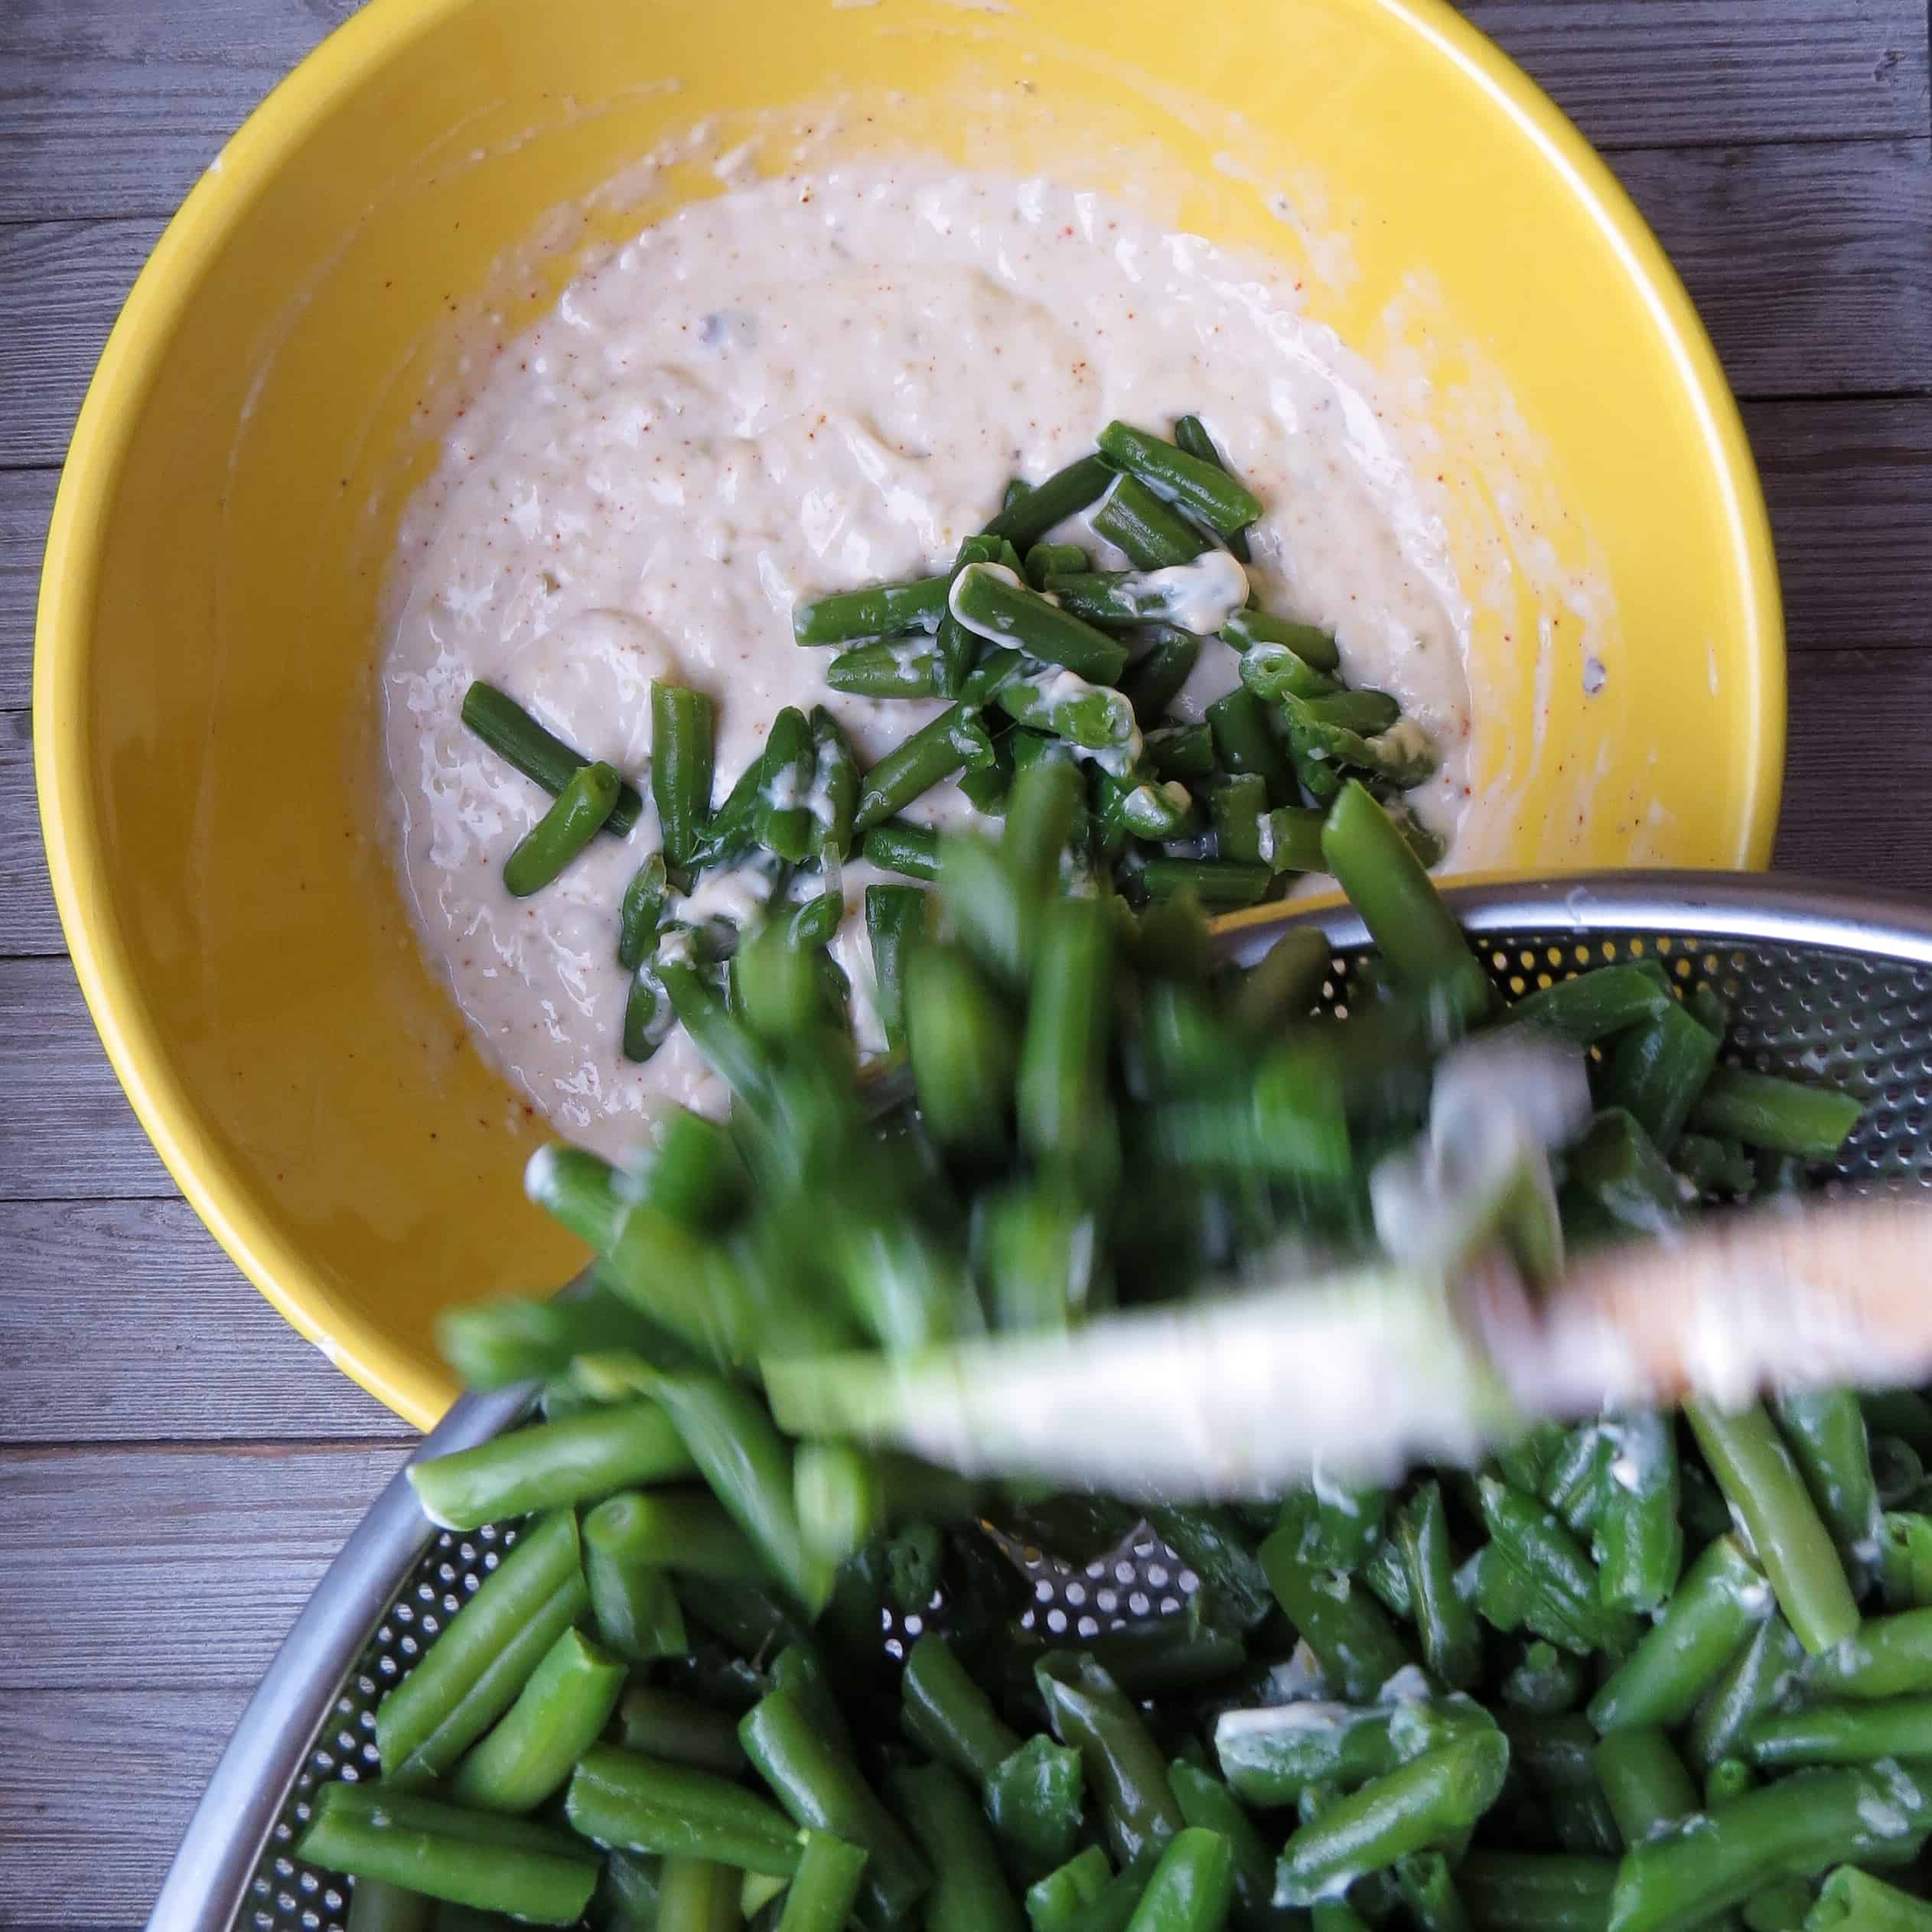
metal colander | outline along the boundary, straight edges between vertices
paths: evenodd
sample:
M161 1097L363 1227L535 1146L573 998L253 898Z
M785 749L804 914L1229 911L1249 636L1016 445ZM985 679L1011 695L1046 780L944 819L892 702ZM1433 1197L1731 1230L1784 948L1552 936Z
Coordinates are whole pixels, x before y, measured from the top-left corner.
M1448 897L1502 993L1512 999L1595 965L1655 957L1683 989L1709 982L1732 1008L1728 1061L1846 1088L1866 1104L1861 1125L1836 1160L1814 1171L1815 1184L1852 1191L1932 1180L1932 911L1907 902L1755 877L1687 873L1627 873L1451 889ZM514 1541L513 1525L461 1535L435 1532L399 1474L321 1581L243 1717L191 1824L150 1920L151 1932L337 1932L348 1910L348 1884L289 1855L319 1784L375 1772L374 1710ZM1182 1609L1197 1581L1171 1549L1143 1528L1109 1554L1077 1569L1023 1545L1008 1550L1033 1585L1025 1619L1051 1634L1085 1637ZM1249 963L1290 925L1320 925L1334 950L1323 1005L1345 1012L1354 970L1369 950L1365 927L1346 907L1299 912L1273 907L1223 922L1223 945L1232 958ZM487 1440L523 1414L528 1396L516 1390L461 1400L418 1453L428 1458ZM881 1637L895 1656L924 1622L917 1614L888 1624Z

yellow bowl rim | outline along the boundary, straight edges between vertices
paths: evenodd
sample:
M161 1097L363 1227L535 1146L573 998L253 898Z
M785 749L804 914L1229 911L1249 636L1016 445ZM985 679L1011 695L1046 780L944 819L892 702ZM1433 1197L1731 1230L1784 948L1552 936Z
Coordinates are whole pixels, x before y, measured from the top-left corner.
M203 1129L150 1021L112 906L91 774L83 755L88 622L99 594L99 530L146 396L203 267L226 243L285 155L392 54L468 0L370 0L307 56L249 116L189 192L134 285L93 374L70 443L50 525L37 616L32 695L37 789L52 888L81 989L117 1077L164 1163L221 1247L282 1315L371 1395L421 1428L438 1419L443 1389L376 1324L342 1305L299 1249L249 1202L245 1181ZM1746 642L1761 696L1746 752L1744 864L1764 867L1775 833L1784 748L1785 683L1781 606L1768 518L1740 414L1699 316L1660 246L1608 166L1541 87L1444 0L1364 0L1395 18L1476 83L1552 166L1608 240L1659 324L1715 461L1733 564L1747 586Z

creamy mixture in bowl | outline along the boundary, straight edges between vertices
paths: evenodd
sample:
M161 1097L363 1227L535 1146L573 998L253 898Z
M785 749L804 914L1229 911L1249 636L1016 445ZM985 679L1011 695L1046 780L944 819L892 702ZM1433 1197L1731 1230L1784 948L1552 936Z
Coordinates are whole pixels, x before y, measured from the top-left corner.
M780 707L826 705L868 763L937 713L937 702L868 701L827 691L825 653L793 643L792 607L819 591L944 571L1016 477L1036 482L1085 451L1112 418L1160 426L1192 413L1263 505L1247 573L1265 608L1333 632L1348 683L1390 691L1441 754L1440 771L1409 800L1451 849L1467 807L1467 607L1369 378L1299 312L1280 269L1155 226L1113 203L1040 181L875 168L774 179L692 204L584 270L546 319L500 352L467 398L434 474L407 509L393 569L396 620L381 670L385 742L402 878L423 938L486 1053L571 1138L619 1154L663 1100L719 1109L724 1093L681 1031L641 1065L619 1049L630 976L615 959L614 907L658 832L650 812L626 839L602 836L546 891L516 901L502 886L503 858L549 801L464 729L459 707L473 679L498 685L563 739L647 786L652 679L696 686L716 702L718 800L754 758ZM849 863L842 877L849 916L832 950L852 982L861 1045L878 1043L859 900L872 872ZM1211 637L1175 711L1190 717L1235 682L1235 653ZM950 782L907 814L927 824L974 816ZM700 878L698 894L732 892L727 872ZM1122 562L1074 523L1101 568Z

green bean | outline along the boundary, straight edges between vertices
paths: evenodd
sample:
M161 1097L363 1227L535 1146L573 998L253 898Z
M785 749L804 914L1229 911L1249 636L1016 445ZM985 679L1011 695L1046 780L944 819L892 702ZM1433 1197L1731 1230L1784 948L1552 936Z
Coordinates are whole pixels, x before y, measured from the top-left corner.
M1248 971L1233 1002L1236 1018L1253 1032L1268 1032L1286 1021L1305 1019L1317 1004L1331 966L1327 936L1317 928L1286 932Z
M1089 1846L1028 1888L1024 1901L1032 1932L1066 1932L1081 1909L1100 1896L1114 1874L1106 1854L1098 1846Z
M1666 1602L1676 1588L1683 1556L1683 1532L1679 1519L1680 1493L1679 1468L1673 1417L1653 1412L1631 1412L1605 1426L1617 1448L1596 1532L1601 1548L1598 1578L1601 1599L1610 1606L1642 1611L1656 1611Z
M1428 738L1412 724L1369 736L1335 720L1321 709L1330 700L1308 700L1285 692L1279 701L1295 767L1303 786L1319 799L1339 790L1340 769L1346 767L1365 774L1384 785L1408 790L1425 781L1438 769L1439 761Z
M823 870L828 857L842 858L851 847L860 780L856 759L842 725L823 705L813 708L809 721L813 748L813 775L806 803L815 823L814 853Z
M1772 1608L1765 1575L1734 1536L1724 1536L1712 1543L1693 1563L1660 1617L1598 1690L1588 1706L1589 1719L1599 1731L1676 1725L1689 1717L1702 1694L1736 1655Z
M994 756L992 744L974 709L956 703L903 741L865 774L858 799L854 829L865 834L894 816L923 794L966 767L992 764Z
M781 921L765 929L777 936L784 950L808 954L827 945L837 932L845 911L842 892L835 890L823 891L796 903ZM761 1026L758 1030L774 1039L774 1044L784 1044L790 1035L772 1036L768 1028ZM816 992L819 982L814 960L810 980ZM741 945L735 959L742 960L748 950Z
M832 1587L830 1569L806 1546L795 1510L791 1451L761 1402L748 1390L716 1377L687 1374L656 1378L656 1393L699 1471L773 1575L813 1618L821 1610Z
M1003 1142L1013 1098L1018 1050L1008 1013L979 973L956 950L933 948L916 951L904 966L906 1023L911 1062L927 1129L940 1143L966 1150L995 1148Z
M1249 644L1241 653L1238 671L1242 686L1260 700L1272 703L1285 697L1325 698L1339 691L1336 679L1329 673L1317 669L1285 643L1263 641Z
M780 1689L761 1700L741 1719L739 1736L747 1755L793 1821L800 1826L835 1835L864 1849L868 1855L857 1917L873 1932L883 1932L901 1919L928 1891L932 1877L907 1836L867 1784L855 1764L834 1747L812 1722L807 1706L793 1689Z
M1144 751L1148 769L1163 780L1208 778L1214 769L1216 757L1210 728L1204 722L1160 726L1145 734Z
M1727 1756L1712 1764L1706 1771L1704 1785L1704 1807L1708 1812L1735 1800L1754 1788L1756 1781L1751 1764L1741 1757Z
M1858 1396L1850 1391L1792 1391L1779 1396L1774 1405L1779 1429L1844 1561L1858 1573L1875 1563L1882 1530L1882 1508L1873 1470L1868 1435Z
M854 1741L817 1647L809 1639L800 1638L787 1644L773 1660L768 1673L774 1689L784 1690L795 1696L818 1734L832 1748L848 1757L854 1754Z
M1238 1797L1262 1809L1294 1805L1311 1787L1329 1784L1347 1790L1386 1774L1399 1764L1487 1719L1475 1705L1450 1701L1369 1706L1306 1702L1223 1712L1216 1722L1212 1742L1221 1771Z
M1512 1006L1507 1018L1511 1025L1536 1025L1579 1046L1591 1046L1613 1034L1660 1017L1672 1004L1667 987L1646 963L1615 963L1576 974L1530 994Z
M943 694L947 672L939 646L922 637L919 640L881 640L852 646L842 651L825 670L826 683L831 690L878 701L928 699Z
M1002 1869L997 1852L979 1807L953 1771L940 1764L894 1770L887 1776L887 1792L934 1873L934 1883L924 1906L924 1924L933 1932L1018 1932L1025 1921Z
M888 1049L897 1051L906 1045L904 968L910 950L930 933L932 904L930 895L917 886L872 885L865 888L865 914L873 966L876 1008Z
M554 797L560 793L579 771L595 762L543 728L507 694L479 679L468 687L461 708L462 722L471 731L518 771ZM626 836L636 827L642 813L642 797L634 787L625 782L601 829L616 836Z
M1779 1703L1796 1680L1805 1653L1782 1618L1774 1614L1759 1623L1751 1636L1698 1703L1682 1738L1687 1761L1700 1774L1707 1773L1716 1762L1735 1753L1745 1728L1754 1715Z
M1217 449L1208 432L1198 418L1188 415L1176 420L1172 441L1187 454L1223 471L1229 468ZM1249 545L1244 529L1228 533L1227 539L1230 549L1244 565L1249 560Z
M366 1876L354 1879L343 1932L436 1932L439 1914L437 1901L426 1895Z
M1159 624L1144 627L1140 634L1149 640L1142 653L1132 662L1117 681L1119 689L1130 699L1137 722L1145 730L1157 725L1187 683L1197 661L1201 641L1191 633L1172 625Z
M1680 1137L1672 1152L1672 1166L1702 1194L1748 1195L1756 1190L1755 1167L1741 1143L1686 1131Z
M1660 1834L1699 1810L1697 1790L1680 1758L1661 1728L1646 1726L1612 1732L1596 1745L1594 1754L1595 1771L1625 1846L1634 1846Z
M689 1643L682 1608L666 1570L629 1547L614 1544L605 1532L606 1518L593 1533L590 1523L585 1525L584 1558L592 1619L601 1636L612 1649L634 1663L643 1664L685 1653Z
M792 1881L774 1932L844 1932L862 1891L867 1855L864 1849L832 1835L808 1830L797 1873Z
M1459 1889L1478 1932L1605 1932L1618 1865L1612 1859L1484 1851L1471 1852L1457 1869Z
M702 1770L651 1760L614 1747L598 1745L584 1753L571 1777L564 1809L572 1829L599 1845L667 1856L705 1858L745 1871L789 1878L799 1867L801 1835L774 1806L735 1783Z
M1862 1117L1862 1106L1851 1095L1739 1068L1721 1067L1713 1072L1692 1108L1691 1122L1706 1132L1735 1138L1748 1145L1805 1160L1825 1160L1835 1155Z
M1362 689L1341 690L1308 696L1296 692L1289 694L1302 698L1304 715L1321 725L1332 725L1367 736L1377 735L1390 729L1400 718L1400 708L1396 700L1383 691Z
M1240 1629L1250 1631L1266 1619L1275 1607L1266 1573L1253 1549L1251 1539L1236 1510L1208 1504L1178 1505L1154 1504L1146 1511L1151 1526L1195 1574Z
M1161 1846L1152 1846L1112 1877L1098 1895L1066 1922L1062 1932L1126 1932L1160 1856Z
M981 1201L977 1232L978 1262L986 1286L992 1325L1004 1330L1066 1329L1085 1314L1090 1293L1096 1242L1095 1219L1092 1210L1064 1184L1044 1181L1015 1188Z
M1745 1903L1741 1916L1748 1932L1799 1932L1811 1910L1813 1899L1811 1884L1803 1879L1789 1878L1774 1880L1756 1890Z
M1126 668L1126 647L1034 591L999 565L973 563L962 571L953 585L949 601L953 614L966 628L995 643L1016 647L1035 658L1064 668L1097 685L1110 685Z
M1483 1660L1481 1634L1474 1611L1454 1588L1455 1562L1442 1493L1435 1481L1420 1484L1396 1512L1393 1535L1402 1560L1425 1666L1437 1680L1452 1689L1470 1689L1481 1675Z
M1285 1925L1289 1915L1273 1906L1274 1852L1255 1823L1222 1779L1202 1767L1177 1760L1168 1767L1168 1784L1188 1828L1214 1832L1226 1839L1232 1859L1233 1898L1233 1922L1243 1932L1268 1932Z
M1089 751L1132 753L1136 730L1129 702L1119 692L1066 672L1044 671L1014 679L1002 686L995 700L1000 709L1027 730L1052 735Z
M968 633L975 645L982 646L981 656L960 683L960 702L969 707L982 707L993 702L1007 684L1027 674L1031 661L1019 650L984 645L982 640ZM982 768L995 768L998 760L996 747L994 758L985 761ZM1012 741L1012 748L1017 749L1018 739Z
M1221 637L1230 647L1245 655L1259 645L1283 646L1316 671L1332 673L1339 668L1339 653L1333 636L1315 626L1295 622L1253 609L1236 612L1223 627Z
M1869 1431L1895 1435L1904 1440L1924 1458L1932 1458L1932 1402L1919 1392L1902 1390L1862 1391L1859 1400Z
M1158 494L1178 504L1188 514L1223 536L1232 536L1262 513L1259 500L1215 462L1204 460L1117 419L1102 430L1098 441L1102 454L1116 467L1141 479Z
M1037 591L1044 591L1050 575L1088 572L1091 567L1087 552L1077 544L1042 542L1031 546L1025 553L1024 575L1030 585Z
M709 868L728 863L748 853L754 845L756 815L762 801L763 759L761 754L751 759L740 774L725 800L701 828L691 862L692 868Z
M1329 816L1321 842L1328 868L1363 919L1398 982L1420 989L1448 976L1480 972L1452 914L1373 794L1353 779L1345 786Z
M597 1885L598 1862L593 1852L562 1833L523 1820L472 1811L379 1782L335 1782L321 1787L306 1829L293 1848L293 1855L307 1863L461 1905L506 1911L536 1924L566 1925L577 1921Z
M514 898L529 898L553 881L589 844L615 808L621 781L614 769L605 763L585 764L568 780L544 814L516 844L505 861L502 874L506 890Z
M376 1710L376 1732L381 1761L389 1781L438 1778L449 1771L465 1750L508 1709L554 1640L578 1618L586 1603L575 1520L561 1510L523 1531L511 1552L484 1582L448 1632L385 1696Z
M931 829L895 819L875 824L865 834L860 845L861 855L874 865L929 882L937 879L939 867L939 835Z
M696 859L704 825L709 815L714 770L715 738L714 706L709 694L653 679L651 687L652 742L651 787L668 864L686 868Z
M469 1388L482 1390L565 1373L575 1357L608 1350L655 1346L659 1340L653 1329L619 1298L600 1288L582 1295L548 1300L510 1298L449 1309L438 1318L436 1335L441 1353Z
M1078 1751L1057 1744L1045 1734L1036 1734L1005 1757L984 1781L983 1797L986 1813L1018 1882L1025 1884L1071 1857L1082 1833L1083 1762Z
M744 1881L728 1864L695 1856L672 1854L662 1861L659 1907L652 1932L737 1932L745 1920L742 1904Z
M1915 1609L1888 1616L1865 1618L1853 1636L1813 1660L1805 1676L1808 1689L1829 1696L1871 1700L1932 1693L1932 1609Z
M1080 1753L1088 1783L1102 1807L1106 1834L1117 1862L1125 1865L1149 1847L1161 1845L1183 1827L1184 1820L1167 1783L1165 1759L1135 1709L1104 1667L1090 1656L1065 1650L1051 1653L1035 1663L1034 1676L1059 1742Z
M1279 1903L1305 1905L1340 1891L1367 1873L1385 1868L1404 1855L1451 1842L1474 1824L1500 1794L1509 1762L1510 1746L1495 1731L1473 1730L1370 1781L1301 1827L1289 1841L1278 1868L1276 1898Z
M835 644L920 630L930 632L937 628L945 609L950 576L942 575L911 581L885 584L800 601L793 608L793 627L796 641L802 646Z
M1232 861L1150 857L1144 861L1136 875L1142 888L1152 899L1162 899L1191 893L1206 911L1213 912L1257 904L1265 898L1273 881L1269 866Z
M1024 887L1018 868L1011 861L1011 841L1004 851L982 838L963 836L946 839L941 845L940 898L964 948L1001 985L1015 992L1024 991L1028 982L1041 901L1044 891ZM1057 859L1057 851L1034 857Z
M1625 1109L1614 1106L1598 1113L1586 1136L1569 1151L1567 1162L1572 1192L1592 1201L1611 1226L1653 1236L1676 1227L1682 1217L1683 1197L1676 1176L1641 1124Z
M1256 774L1266 781L1269 801L1279 806L1299 802L1287 757L1269 723L1266 707L1252 692L1238 686L1208 706L1205 712L1223 767L1231 774Z
M1061 858L1072 830L1079 793L1078 774L1064 757L1044 757L1017 774L999 846L999 858L1018 904L1037 906L1057 891Z
M1616 1450L1611 1436L1600 1422L1580 1423L1567 1432L1552 1455L1536 1490L1579 1538L1592 1536L1601 1515L1605 1491Z
M592 1501L631 1485L673 1480L689 1473L692 1464L669 1418L652 1403L636 1403L559 1422L515 1430L468 1450L409 1464L407 1475L426 1516L444 1529L469 1530L543 1509Z
M986 527L986 535L1006 540L1023 552L1044 538L1052 528L1087 507L1105 492L1115 476L1112 468L1096 454L1078 459L1007 504Z
M1128 1924L1126 1932L1220 1932L1227 1924L1234 1895L1235 1882L1232 1848L1227 1838L1218 1831L1191 1826L1181 1829L1167 1843Z
M1872 1438L1869 1452L1878 1500L1883 1509L1892 1509L1920 1494L1925 1474L1923 1462L1908 1442L1896 1436L1881 1435Z
M1520 1657L1504 1677L1499 1690L1503 1702L1517 1709L1540 1715L1569 1711L1581 1701L1585 1682L1580 1660L1541 1639L1526 1646Z
M622 1025L621 1044L624 1058L634 1064L644 1064L652 1057L668 1034L675 1019L670 1003L654 974L647 968L640 968L630 976Z
M1065 898L1048 907L1042 926L1018 1069L1016 1093L1019 1137L1036 1162L1051 1167L1072 1164L1090 1173L1106 1158L1113 1130L1106 1079L1113 950L1109 924L1098 902Z
M1252 865L1262 863L1262 825L1268 810L1267 780L1257 771L1225 774L1215 778L1210 788L1210 808L1216 839L1216 849L1219 858Z
M1620 1866L1611 1904L1609 1932L1683 1932L1748 1898L1771 1874L1807 1875L1843 1861L1885 1852L1921 1836L1932 1817L1932 1803L1913 1777L1895 1766L1879 1769L1800 1773L1746 1794L1712 1811L1702 1827L1632 1847Z
M1901 1697L1879 1702L1810 1706L1799 1712L1767 1713L1754 1718L1745 1727L1741 1741L1744 1756L1759 1767L1780 1768L1802 1765L1865 1764L1882 1758L1914 1759L1932 1757L1932 1696Z
M1204 636L1217 632L1223 612L1246 595L1246 575L1229 553L1214 549L1192 562L1156 571L1093 571L1083 562L1075 569L1051 575L1038 588L1081 621L1105 630L1131 629L1151 624L1174 622Z
M1298 1527L1279 1530L1262 1543L1257 1554L1279 1601L1321 1664L1324 1675L1350 1702L1366 1702L1375 1697L1388 1680L1412 1661L1402 1640L1380 1608L1360 1584L1306 1562L1300 1555Z
M615 1496L589 1513L582 1525L587 1543L660 1568L735 1582L763 1582L770 1574L760 1553L726 1510L710 1494L694 1489Z
M1456 1886L1449 1859L1441 1852L1429 1851L1409 1855L1398 1862L1393 1869L1399 1895L1420 1932L1470 1932L1470 1920Z
M565 1631L540 1661L510 1710L458 1764L449 1782L449 1794L456 1802L487 1811L516 1813L529 1812L565 1784L576 1761L600 1735L617 1705L626 1674L622 1661L593 1644L573 1629Z
M1135 773L1122 780L1102 771L1096 775L1094 790L1095 813L1103 829L1119 841L1128 836L1159 842L1185 837L1198 827L1198 816L1193 798L1185 785L1177 780L1156 780ZM1143 769L1152 771L1151 760Z
M816 770L816 754L809 718L795 707L785 706L772 719L761 759L761 798L754 819L757 842L787 863L801 864L813 855L814 823L807 802Z
M943 1637L932 1631L922 1635L908 1652L901 1680L901 1725L908 1736L930 1756L982 1784L1020 1746L1021 1740L1000 1717L985 1692L959 1662Z
M1623 1107L1640 1124L1659 1149L1667 1155L1682 1132L1716 1063L1719 1043L1683 1006L1673 1002L1655 1018L1626 1032L1611 1051L1605 1072L1603 1093L1608 1105Z
M1632 1614L1602 1604L1595 1571L1587 1555L1556 1513L1491 1478L1479 1478L1478 1490L1483 1518L1501 1560L1515 1572L1524 1590L1525 1621L1539 1634L1562 1647L1585 1653L1601 1648L1620 1655L1631 1648L1637 1634Z
M1932 1904L1901 1891L1849 1864L1831 1872L1820 1886L1816 1904L1803 1921L1805 1932L1836 1932L1842 1927L1849 1932L1927 1932L1932 1927Z
M1191 561L1210 546L1208 541L1160 496L1132 475L1117 474L1106 496L1089 518L1093 531L1122 551L1137 569L1145 570L1176 566Z
M668 891L667 869L661 852L648 855L627 885L620 904L620 927L617 955L619 964L634 973L653 951Z
M732 1718L674 1691L640 1684L625 1692L617 1709L624 1748L640 1755L735 1778L747 1767Z
M1728 1416L1706 1401L1694 1400L1685 1403L1685 1412L1712 1473L1748 1532L1788 1623L1806 1649L1814 1655L1845 1640L1859 1627L1858 1611L1836 1551L1800 1479L1794 1458L1761 1405Z
M1882 1518L1878 1572L1882 1593L1887 1608L1898 1610L1932 1605L1932 1518L1919 1513L1888 1512Z

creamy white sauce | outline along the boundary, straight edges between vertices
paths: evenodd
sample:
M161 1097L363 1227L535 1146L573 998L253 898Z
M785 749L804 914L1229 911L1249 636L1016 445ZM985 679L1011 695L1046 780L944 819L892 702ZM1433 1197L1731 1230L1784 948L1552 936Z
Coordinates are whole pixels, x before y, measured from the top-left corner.
M1163 230L1105 200L1043 182L874 166L765 181L692 204L582 270L546 318L499 351L468 395L435 473L408 507L393 568L393 630L382 671L385 739L402 878L424 940L487 1054L568 1134L615 1153L629 1151L660 1097L718 1108L723 1093L681 1031L640 1068L619 1053L627 977L614 959L615 909L626 881L657 837L652 813L626 841L602 836L555 885L521 903L502 892L501 862L546 801L464 731L458 707L473 678L495 681L586 754L614 762L648 794L650 680L665 677L710 691L718 715L716 799L757 755L779 707L826 703L870 763L938 709L829 694L822 676L832 653L793 643L789 614L798 597L942 569L1016 474L1036 481L1085 451L1110 417L1161 428L1193 412L1267 509L1250 533L1253 580L1266 608L1334 630L1350 681L1392 690L1445 754L1444 771L1412 797L1437 830L1453 835L1462 806L1468 715L1462 607L1446 555L1383 426L1383 401L1339 372L1331 337L1300 318L1285 272ZM871 868L851 864L840 881L849 914L832 950L854 982L862 1043L878 1044L859 911ZM1236 654L1211 640L1176 710L1189 717L1235 681ZM1211 562L1188 580L1189 612L1205 624L1232 586ZM950 785L911 813L927 823L972 816ZM1076 522L1065 529L1107 569L1126 562ZM701 900L738 891L701 882Z

